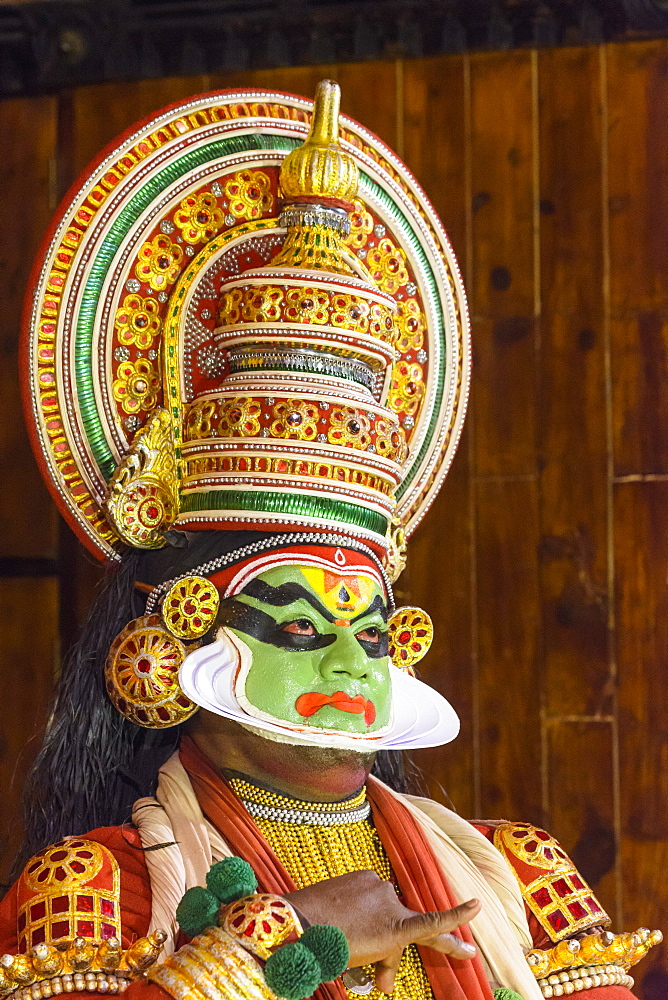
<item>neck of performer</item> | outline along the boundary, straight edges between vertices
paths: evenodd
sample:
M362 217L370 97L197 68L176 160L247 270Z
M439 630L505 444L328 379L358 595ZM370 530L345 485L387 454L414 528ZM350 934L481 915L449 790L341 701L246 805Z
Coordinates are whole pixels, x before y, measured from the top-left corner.
M372 767L375 755L322 747L308 747L268 740L232 721L201 709L188 723L188 732L199 749L221 773L233 773L244 776L253 783L305 801L320 802L334 802L348 798L360 789L365 782Z

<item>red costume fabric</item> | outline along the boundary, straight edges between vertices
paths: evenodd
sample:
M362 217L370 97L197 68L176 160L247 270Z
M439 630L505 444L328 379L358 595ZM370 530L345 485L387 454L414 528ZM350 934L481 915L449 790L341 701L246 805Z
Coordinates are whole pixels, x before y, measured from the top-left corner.
M220 831L234 852L252 863L261 891L284 893L296 890L294 883L233 791L189 738L184 738L181 747L181 760L188 773L203 813ZM374 822L393 869L405 904L417 912L450 908L457 903L420 829L393 796L389 795L379 783L371 779L367 788ZM135 940L147 933L151 912L151 887L144 854L137 831L130 826L97 829L85 836L108 848L118 861L121 873L120 899L122 915L122 944L125 949ZM480 957L466 962L456 962L429 949L420 950L436 1000L493 1000ZM17 887L15 883L0 903L0 953L17 953ZM130 985L125 995L131 1000L167 1000L168 996L157 984L137 982ZM627 988L616 986L587 990L588 1000L632 1000ZM341 982L321 986L315 995L318 1000L343 1000L348 997ZM466 927L457 932L464 940L472 941L470 930Z

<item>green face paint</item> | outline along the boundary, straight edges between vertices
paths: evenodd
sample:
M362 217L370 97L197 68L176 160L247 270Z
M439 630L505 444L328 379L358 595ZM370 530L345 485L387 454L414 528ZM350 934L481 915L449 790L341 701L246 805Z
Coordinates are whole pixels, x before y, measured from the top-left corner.
M246 586L241 594L222 602L217 623L229 627L252 651L252 663L246 676L239 676L235 693L242 707L263 718L307 728L334 730L361 735L371 734L385 727L390 720L391 686L387 648L387 609L382 590L374 579L361 574L341 574L306 566L281 566L266 571Z

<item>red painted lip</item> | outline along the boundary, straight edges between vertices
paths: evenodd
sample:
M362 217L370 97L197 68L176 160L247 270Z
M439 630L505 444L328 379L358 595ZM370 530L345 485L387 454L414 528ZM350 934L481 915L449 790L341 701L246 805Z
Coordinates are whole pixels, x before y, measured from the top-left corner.
M296 708L300 715L309 718L326 705L331 705L339 710L353 714L364 714L366 724L370 725L375 721L376 715L375 707L371 701L367 701L361 694L350 696L342 691L336 691L331 696L315 692L310 692L299 696L295 704Z

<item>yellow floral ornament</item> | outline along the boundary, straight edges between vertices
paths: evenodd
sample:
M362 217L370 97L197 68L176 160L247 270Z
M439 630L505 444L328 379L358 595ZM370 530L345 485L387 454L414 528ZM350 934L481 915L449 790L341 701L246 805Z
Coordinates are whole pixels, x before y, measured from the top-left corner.
M208 438L212 436L213 420L216 410L216 402L212 400L205 400L194 403L189 411L186 423L187 433L187 440L199 440Z
M195 575L177 580L167 592L164 598L161 610L164 623L171 634L180 639L191 640L198 639L205 635L214 625L220 602L220 596L214 584L207 578Z
M341 294L333 296L332 305L331 323L335 326L365 332L369 326L370 304L360 296Z
M376 450L379 455L401 464L405 461L408 451L405 433L401 426L385 418L377 418L375 427L376 431Z
M394 365L392 383L390 392L389 405L397 413L403 413L413 415L417 412L425 390L422 368L418 364L401 361Z
M366 262L374 280L384 292L393 295L404 285L408 282L409 276L406 266L406 260L405 255L401 249L393 244L389 238L383 238L376 247L369 251Z
M183 259L183 251L177 243L173 243L168 236L160 234L142 245L138 255L139 259L135 269L136 276L142 281L148 282L151 288L157 291L163 290L173 283L179 274Z
M244 322L261 322L269 320L279 320L281 315L281 308L283 300L283 290L276 286L266 286L257 288L249 300L245 301L242 308L242 318Z
M320 414L317 406L297 399L285 399L274 405L273 412L274 419L270 427L270 433L273 437L284 438L294 438L313 441L317 434L317 424Z
M261 171L246 170L238 173L225 184L225 194L229 201L229 213L237 219L258 219L264 214L272 210L274 200L270 188L270 177Z
M354 209L350 214L350 233L346 240L346 244L355 250L363 248L366 244L373 230L373 218L361 201L355 200L354 205Z
M116 312L115 323L116 334L120 344L127 345L134 345L141 350L149 349L161 326L161 319L158 313L159 307L157 300L149 296L144 299L137 295L133 294L126 296L121 306Z
M210 192L198 195L192 195L182 200L179 209L174 216L174 222L180 230L184 240L190 244L195 244L211 238L223 227L224 218L223 213L219 207L215 197Z
M350 407L335 407L332 411L328 440L331 444L340 445L365 450L371 442L370 427L370 421L368 417L358 410Z
M302 323L327 324L329 316L329 298L326 292L313 287L291 288L286 294L286 319L291 320L297 320Z
M261 406L259 402L250 397L236 397L221 404L220 414L219 433L221 437L248 436L258 436L260 429L260 422Z
M241 320L242 316L241 309L244 296L243 291L239 288L234 288L223 293L220 300L219 311L219 321L222 326L232 326L238 324Z
M117 370L117 376L113 383L113 396L120 403L127 414L135 414L140 411L149 411L157 405L157 394L160 387L160 379L157 371L150 362L144 359L140 359L134 363L129 361L121 363Z
M395 345L403 355L411 350L419 350L423 346L426 327L425 318L416 299L412 298L403 301L399 301L396 321L396 329L397 333Z

